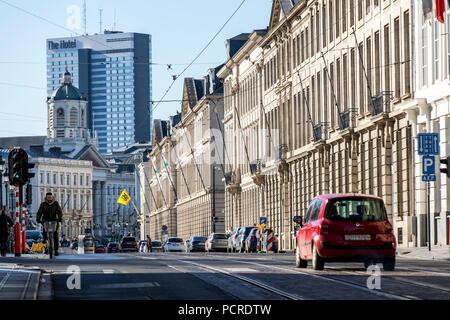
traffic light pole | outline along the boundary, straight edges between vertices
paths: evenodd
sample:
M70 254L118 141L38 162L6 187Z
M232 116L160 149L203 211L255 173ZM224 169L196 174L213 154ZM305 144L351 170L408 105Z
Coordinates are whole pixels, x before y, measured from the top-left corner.
M22 203L22 253L25 254L26 252L26 221L25 217L26 213L26 207L24 203ZM19 188L22 189L22 187Z
M16 258L21 256L22 249L21 242L22 235L21 237L21 226L19 218L19 209L20 211L19 204L19 188L20 188L19 184L15 184L16 204L16 209L15 214L16 212L15 225L15 246L14 250Z

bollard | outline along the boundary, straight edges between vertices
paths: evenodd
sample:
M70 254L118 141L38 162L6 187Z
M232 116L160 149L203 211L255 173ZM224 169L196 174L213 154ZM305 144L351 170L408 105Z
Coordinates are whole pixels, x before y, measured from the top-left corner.
M16 209L15 230L15 246L14 250L16 258L21 256L22 249L21 242L21 226L19 218L19 186L17 183L15 187L16 191Z
M26 208L25 204L22 204L22 254L26 253L26 231L25 218Z

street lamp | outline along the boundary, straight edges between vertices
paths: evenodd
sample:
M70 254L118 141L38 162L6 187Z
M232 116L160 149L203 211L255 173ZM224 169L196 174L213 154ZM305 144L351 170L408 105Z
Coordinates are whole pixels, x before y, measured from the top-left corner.
M217 167L214 163L212 166L212 210L212 221L213 233L215 233L216 229L216 199L215 195L216 191L215 182L215 170L217 169L223 173L223 171L221 167Z
M3 171L5 168L5 162L2 157L2 155L0 155L0 208L3 208L3 194L1 188L1 187L3 183L2 179L3 177Z

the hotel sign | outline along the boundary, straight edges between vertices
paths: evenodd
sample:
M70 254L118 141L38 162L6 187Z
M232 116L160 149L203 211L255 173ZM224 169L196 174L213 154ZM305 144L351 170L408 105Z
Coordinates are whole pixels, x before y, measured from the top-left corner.
M71 49L77 48L77 43L76 39L72 40L60 40L59 42L49 41L48 42L48 49L51 50Z

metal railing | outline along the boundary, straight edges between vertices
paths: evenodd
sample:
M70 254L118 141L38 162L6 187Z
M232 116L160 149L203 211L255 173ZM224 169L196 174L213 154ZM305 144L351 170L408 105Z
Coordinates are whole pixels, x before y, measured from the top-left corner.
M340 121L340 130L344 130L350 127L350 109L347 109L339 113Z

